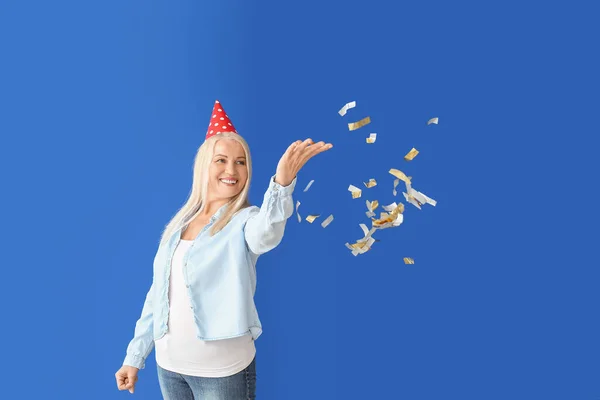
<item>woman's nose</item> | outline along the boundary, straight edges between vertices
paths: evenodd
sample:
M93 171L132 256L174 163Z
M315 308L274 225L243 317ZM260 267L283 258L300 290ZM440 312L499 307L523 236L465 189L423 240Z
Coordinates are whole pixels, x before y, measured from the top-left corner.
M231 163L227 163L226 168L226 173L233 175L235 172L235 166Z

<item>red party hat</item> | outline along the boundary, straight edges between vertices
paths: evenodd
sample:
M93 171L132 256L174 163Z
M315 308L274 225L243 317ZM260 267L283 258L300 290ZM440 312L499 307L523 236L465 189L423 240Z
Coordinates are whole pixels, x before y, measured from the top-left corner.
M231 121L225 112L221 103L217 100L214 105L213 110L207 132L206 139L223 132L232 132L237 133Z

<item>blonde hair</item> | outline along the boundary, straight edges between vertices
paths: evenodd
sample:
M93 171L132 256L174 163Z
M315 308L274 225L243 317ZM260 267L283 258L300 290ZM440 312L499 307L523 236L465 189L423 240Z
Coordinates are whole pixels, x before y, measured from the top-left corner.
M231 132L225 132L213 136L207 139L198 149L193 168L193 181L191 190L188 198L185 203L177 212L166 226L160 240L161 244L170 238L173 233L180 227L187 226L198 214L204 210L205 204L203 200L207 198L209 174L209 167L213 157L216 143L220 140L234 140L241 144L245 154L246 159L247 177L246 183L239 194L231 198L226 204L226 209L219 219L215 222L210 231L212 237L223 228L239 210L249 206L248 195L251 180L252 170L252 163L249 148L247 143L239 134Z

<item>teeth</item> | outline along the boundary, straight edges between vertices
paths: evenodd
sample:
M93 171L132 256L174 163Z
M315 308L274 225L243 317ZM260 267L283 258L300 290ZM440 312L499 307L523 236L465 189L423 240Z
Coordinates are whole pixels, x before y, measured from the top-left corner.
M221 179L222 182L230 184L234 184L238 181L236 180L229 180Z

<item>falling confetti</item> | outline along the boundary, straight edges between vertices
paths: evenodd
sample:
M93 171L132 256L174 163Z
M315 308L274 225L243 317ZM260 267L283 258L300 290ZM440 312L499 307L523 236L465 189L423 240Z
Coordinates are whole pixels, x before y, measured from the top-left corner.
M367 229L366 225L362 224L359 224L365 236L357 241L357 242L353 244L345 243L346 247L351 250L353 255L356 256L370 250L371 246L376 240L371 236L375 231L375 227L370 230Z
M299 213L298 212L298 208L300 205L301 204L300 201L297 201L296 204L296 212L298 219L299 224L301 221L301 217Z
M307 185L303 192L307 192L311 186L313 184L314 180L311 180Z
M410 161L414 159L417 155L419 152L416 148L412 148L404 157L404 158L406 161Z
M375 143L377 134L375 133L371 133L367 139L366 137L366 143L370 144Z
M368 200L366 200L366 204L368 211L366 212L366 216L370 218L371 217L375 216L375 214L373 211L377 208L379 204L377 200L375 200L372 202L371 202Z
M382 205L382 207L385 211L390 212L391 212L398 206L395 202L388 205Z
M315 219L319 217L321 215L310 215L306 217L306 221L310 223L312 223Z
M352 185L349 185L348 189L352 194L352 198L355 199L361 197L362 190Z
M332 222L334 218L333 219L333 214L329 215L321 224L321 225L324 229L325 228Z
M354 108L356 105L356 104L355 100L344 105L338 112L340 116L344 116L346 114L347 110Z
M349 123L348 126L349 130L352 131L356 130L370 123L371 122L370 117L367 117L357 122Z
M363 182L363 183L367 188L371 188L377 185L377 183L375 179L371 178L368 183Z
M404 259L404 263L407 264L414 264L414 260L412 258L406 257Z
M397 178L405 182L406 183L410 184L411 181L410 180L411 178L406 176L404 173L399 170L395 169L391 169L390 168L389 173L393 175Z
M438 117L434 117L434 118L429 119L427 123L427 125L434 124L438 124L439 119Z
M417 208L421 209L421 205L425 204L429 204L436 207L437 202L434 200L428 197L424 194L412 188L410 183L405 182L407 193L403 192L404 198L405 196L406 201L412 204Z
M389 215L386 213L381 213L379 219L372 219L373 223L373 227L379 229L383 229L391 227L399 226L403 221L403 217L402 213L404 212L404 206L401 202Z
M400 179L395 179L394 182L393 192L393 196L396 196L397 194L396 188L399 183Z

